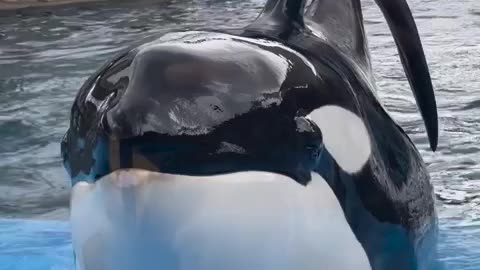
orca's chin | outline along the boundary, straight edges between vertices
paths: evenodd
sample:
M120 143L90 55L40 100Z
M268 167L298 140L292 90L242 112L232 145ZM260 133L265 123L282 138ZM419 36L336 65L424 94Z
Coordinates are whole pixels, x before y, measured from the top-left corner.
M229 270L262 269L268 270L339 269L371 270L370 265L365 253L346 221L340 205L331 189L320 175L313 173L311 182L305 187L288 177L274 173L260 172L242 172L202 177L166 174L137 169L115 171L93 183L79 182L72 188L71 213L72 236L78 270L104 269L131 270L163 269Z

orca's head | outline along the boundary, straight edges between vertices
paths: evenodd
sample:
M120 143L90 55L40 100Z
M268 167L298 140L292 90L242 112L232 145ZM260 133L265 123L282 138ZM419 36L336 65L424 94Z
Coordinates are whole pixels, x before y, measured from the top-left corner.
M72 125L64 142L64 158L73 178L91 181L119 169L137 168L164 173L201 176L244 171L262 171L279 173L291 177L301 184L306 184L322 150L322 136L318 127L305 116L317 105L316 85L318 78L314 67L304 56L280 43L263 39L244 38L226 34L206 32L185 32L170 34L129 51L106 68L82 90L72 112Z
M64 163L73 180L71 207L72 234L78 269L155 269L151 266L177 270L175 263L190 265L181 269L268 269L279 264L272 257L283 258L282 264L299 270L307 263L312 269L335 255L326 248L333 244L352 255L352 261L337 259L329 264L348 270L354 265L359 269L369 270L368 259L347 223L339 202L325 180L315 170L321 161L324 146L321 127L308 117L318 107L328 94L319 90L329 83L319 76L313 63L302 54L277 41L265 38L246 38L228 34L205 32L186 32L170 34L126 52L106 66L83 86L72 109L71 125L62 144ZM268 256L296 248L299 256ZM289 240L284 236L293 230L303 231ZM368 151L361 164L353 164L355 170L367 162ZM339 132L326 132L330 140ZM337 120L323 118L323 123L331 123ZM335 114L316 112L321 117ZM324 240L306 243L319 238Z

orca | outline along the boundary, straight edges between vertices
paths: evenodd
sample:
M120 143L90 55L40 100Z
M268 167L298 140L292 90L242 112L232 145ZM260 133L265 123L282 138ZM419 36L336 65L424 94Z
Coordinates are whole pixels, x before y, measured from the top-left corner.
M261 14L249 25L240 29L206 29L170 33L138 43L121 52L101 67L81 87L71 109L70 125L61 144L64 165L72 180L71 211L70 217L77 270L111 269L232 270L258 269L267 270L347 269L364 270L402 270L433 269L436 260L437 218L432 184L425 163L415 146L401 127L396 124L376 97L376 88L365 34L360 0L312 0L308 7L304 0L268 0ZM395 40L404 69L424 121L432 151L437 148L438 126L436 103L428 67L413 16L405 0L376 0L386 19Z

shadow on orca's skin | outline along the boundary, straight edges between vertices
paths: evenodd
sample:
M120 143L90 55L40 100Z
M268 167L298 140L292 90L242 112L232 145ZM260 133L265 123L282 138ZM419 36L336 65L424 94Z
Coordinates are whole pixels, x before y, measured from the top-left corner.
M113 173L132 168L173 175L205 177L252 171L268 172L289 177L299 185L308 187L312 182L312 173L318 173L328 184L340 204L349 226L365 251L371 269L408 270L433 268L436 254L437 220L429 175L418 151L405 133L389 116L375 97L375 90L359 0L314 0L306 9L302 0L269 0L260 16L248 27L223 31L209 30L170 33L149 41L145 41L122 52L92 75L81 88L72 108L70 127L62 143L62 156L73 185L98 182ZM405 71L425 123L432 150L437 146L437 116L435 99L426 61L413 17L405 0L377 0L394 36Z

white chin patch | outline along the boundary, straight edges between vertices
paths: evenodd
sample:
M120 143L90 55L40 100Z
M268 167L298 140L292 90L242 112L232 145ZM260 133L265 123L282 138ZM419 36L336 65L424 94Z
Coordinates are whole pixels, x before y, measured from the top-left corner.
M263 172L246 172L204 177L179 176L138 170L124 170L112 173L93 184L78 183L73 187L71 203L71 219L73 244L77 260L77 270L148 270L153 269L180 270L303 270L333 269L338 270L371 270L367 256L348 225L340 205L331 189L320 175L312 173L312 182L306 187L285 176Z
M352 174L360 171L367 162L371 154L371 143L368 131L362 119L352 112L341 107L332 105L326 105L315 110L306 117L311 119L321 130L325 147L336 161L339 166L345 171Z

